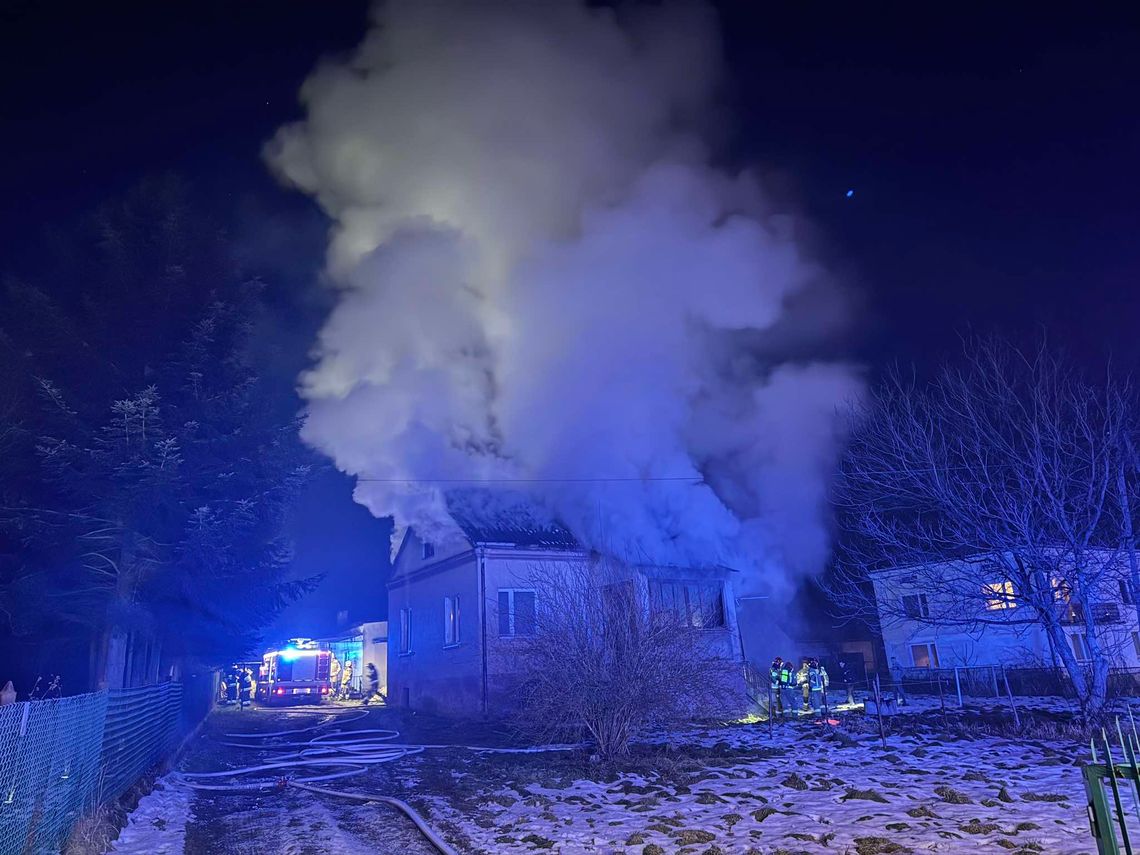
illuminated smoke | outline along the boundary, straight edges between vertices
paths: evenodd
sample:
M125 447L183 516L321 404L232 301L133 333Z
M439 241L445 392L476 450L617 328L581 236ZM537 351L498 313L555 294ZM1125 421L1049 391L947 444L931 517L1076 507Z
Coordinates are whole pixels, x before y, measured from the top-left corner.
M796 221L773 211L756 179L713 169L706 139L720 67L716 22L710 10L696 5L644 7L630 17L569 2L410 2L379 5L373 27L351 58L323 64L302 87L306 120L281 129L266 152L282 179L315 197L333 222L327 271L340 296L315 345L315 367L301 378L308 409L304 438L360 480L354 495L373 512L442 540L451 529L438 479L516 479L583 541L643 562L732 564L772 583L818 570L828 553L824 499L838 444L836 409L861 387L853 368L804 358L822 349L844 310L833 282L795 239Z

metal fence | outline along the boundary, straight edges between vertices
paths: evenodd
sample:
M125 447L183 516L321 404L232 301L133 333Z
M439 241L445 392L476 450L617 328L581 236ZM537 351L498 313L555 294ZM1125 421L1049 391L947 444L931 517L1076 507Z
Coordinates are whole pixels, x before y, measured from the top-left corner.
M175 749L180 735L178 726L182 695L182 684L170 682L109 693L102 743L103 799L112 800L121 795L147 771Z
M59 699L19 703L0 707L0 853L23 853L58 852L75 822L93 804L98 782L107 694L99 693Z
M0 708L0 855L30 855L60 851L77 820L98 804L118 798L142 776L171 753L188 730L183 702L183 686L178 683L165 683L147 687L12 704Z

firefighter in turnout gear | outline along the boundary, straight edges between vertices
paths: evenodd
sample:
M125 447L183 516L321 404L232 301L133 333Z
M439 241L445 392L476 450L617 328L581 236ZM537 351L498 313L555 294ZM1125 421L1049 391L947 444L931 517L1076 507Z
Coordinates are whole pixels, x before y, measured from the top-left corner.
M342 670L342 674L341 697L346 699L349 698L352 690L352 682L354 674L354 664L353 660L347 660Z
M801 689L803 703L802 712L811 712L810 697L810 661L808 657L803 657L799 671L796 674L796 685Z
M808 680L810 691L811 707L816 710L822 710L823 696L829 684L829 678L826 670L816 658L812 658L809 663Z
M783 687L782 682L782 677L784 670L784 664L782 658L778 656L773 660L770 670L770 691L771 703L770 714L783 714L784 710L782 692Z
M247 668L240 670L238 681L238 685L239 709L244 710L246 706L251 704L253 685L252 671Z
M794 677L795 676L793 659L782 660L780 676L781 688L781 692L785 696L784 707L786 714L794 716L795 710Z

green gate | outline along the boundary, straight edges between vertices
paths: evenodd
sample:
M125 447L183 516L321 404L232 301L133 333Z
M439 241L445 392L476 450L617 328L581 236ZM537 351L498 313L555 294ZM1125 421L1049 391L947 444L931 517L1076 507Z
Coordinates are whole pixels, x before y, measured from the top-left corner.
M1103 729L1101 747L1104 753L1104 762L1099 762L1096 741L1092 742L1092 762L1082 768L1090 827L1100 855L1133 855L1133 839L1140 841L1140 770L1136 757L1140 751L1140 738L1132 721L1132 732L1126 740L1117 718L1116 726L1121 762L1117 762L1107 734ZM1133 822L1130 833L1129 821Z

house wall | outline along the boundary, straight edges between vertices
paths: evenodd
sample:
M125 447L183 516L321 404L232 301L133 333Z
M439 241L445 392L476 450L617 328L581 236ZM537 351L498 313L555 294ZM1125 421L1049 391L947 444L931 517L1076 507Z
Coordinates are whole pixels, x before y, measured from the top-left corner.
M880 606L882 632L888 667L895 661L904 668L915 667L912 646L931 643L936 645L939 665L944 668L980 665L1002 665L1010 667L1053 667L1052 653L1046 633L1031 619L1029 607L1020 605L1001 613L987 613L986 618L999 621L976 627L940 625L920 621L889 619ZM1106 647L1113 650L1114 665L1131 668L1140 667L1140 638L1132 638L1139 629L1135 607L1121 602L1107 588L1104 592L1105 601L1118 600L1120 619L1117 623L1099 625L1098 630ZM906 594L925 593L932 605L932 613L939 613L933 593L908 586L899 581L902 574L892 571L877 575L873 580L876 597L881 604L889 598L896 601ZM1068 625L1063 628L1072 645L1072 635L1085 632L1083 625ZM1002 616L1008 618L1006 623L999 622Z
M487 547L478 551L483 562L486 585L486 633L488 656L488 706L491 711L511 709L518 678L518 667L515 653L519 639L499 636L499 590L508 588L523 589L534 588L539 602L543 595L540 579L575 565L581 566L587 559L584 552ZM713 650L731 661L743 662L733 585L730 572L722 568L699 569L642 567L631 568L628 576L638 587L640 596L647 602L649 579L718 582L722 584L726 626L722 629L709 629L707 637L714 641ZM744 677L741 670L741 690Z
M586 560L586 553L575 550L542 550L512 547L488 547L478 549L485 582L485 639L487 648L488 692L487 704L489 712L508 712L512 706L518 679L518 667L517 650L521 639L499 636L499 590L504 589L536 589L536 601L542 602L541 577L555 574L574 566L582 566Z
M499 589L535 589L540 604L543 596L539 579L586 560L584 551L494 546L438 549L432 559L422 559L422 544L410 530L398 552L388 593L387 683L389 703L458 716L471 716L508 711L513 705L518 677L518 639L499 635ZM743 662L731 572L722 569L694 570L642 568L630 574L646 595L649 577L695 581L718 581L723 585L726 628L707 631L727 659ZM460 641L455 645L445 645L445 597L458 597L460 605ZM401 651L401 623L404 610L411 612L411 651ZM484 667L486 671L486 700L484 696Z
M477 562L470 546L437 547L435 557L422 559L422 543L410 530L399 552L388 592L389 621L388 666L389 703L454 715L475 715L481 711L482 680ZM445 645L444 597L459 598L460 635L458 644ZM411 612L411 651L401 651L403 610Z

